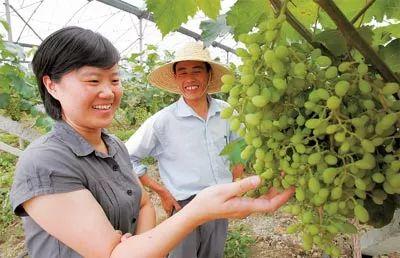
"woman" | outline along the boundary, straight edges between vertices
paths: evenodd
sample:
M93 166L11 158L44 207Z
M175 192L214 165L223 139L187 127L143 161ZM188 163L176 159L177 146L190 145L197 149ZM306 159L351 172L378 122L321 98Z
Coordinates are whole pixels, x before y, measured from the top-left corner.
M11 201L16 214L23 217L27 246L30 257L163 257L198 225L210 220L220 218L239 218L257 211L269 212L276 209L288 200L293 193L293 188L282 193L271 192L267 197L253 200L235 197L256 187L261 180L257 177L250 177L239 182L211 187L203 191L188 205L179 212L155 227L155 213L146 192L142 190L137 178L132 171L128 155L123 143L103 130L110 125L121 98L122 90L118 70L119 53L107 39L96 33L77 27L68 27L57 31L45 39L37 51L32 62L32 66L38 82L40 92L46 111L56 122L52 131L31 144L19 159L11 192ZM135 236L123 235L131 232Z

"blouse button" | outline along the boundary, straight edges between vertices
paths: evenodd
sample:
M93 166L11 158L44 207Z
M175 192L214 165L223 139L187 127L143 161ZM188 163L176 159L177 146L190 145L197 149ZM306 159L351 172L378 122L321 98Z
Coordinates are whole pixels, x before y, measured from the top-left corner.
M118 171L119 167L118 165L113 165L112 169L114 170L112 171Z
M129 189L128 191L127 189L127 193L130 197L133 193L133 191Z

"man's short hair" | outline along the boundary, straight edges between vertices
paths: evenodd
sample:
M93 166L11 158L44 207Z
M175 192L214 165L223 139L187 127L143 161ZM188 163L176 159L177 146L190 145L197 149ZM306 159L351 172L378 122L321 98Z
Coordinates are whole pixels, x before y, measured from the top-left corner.
M205 63L206 68L207 72L210 72L211 70L211 65L207 62L202 62ZM175 62L173 65L173 71L175 75L176 73L176 66L178 62Z
M79 27L71 26L59 30L53 33L42 42L34 56L32 63L33 71L36 77L40 94L46 111L49 116L56 120L61 120L61 104L49 94L43 82L43 76L49 76L54 81L58 81L67 73L85 66L91 66L101 68L110 68L119 62L120 56L117 49L113 46L111 42L98 33L85 29Z

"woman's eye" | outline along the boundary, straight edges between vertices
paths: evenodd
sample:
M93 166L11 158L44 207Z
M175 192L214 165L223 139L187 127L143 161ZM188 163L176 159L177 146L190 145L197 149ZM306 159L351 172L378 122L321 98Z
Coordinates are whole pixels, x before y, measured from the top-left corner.
M98 83L100 81L96 80L90 80L87 82L92 83Z

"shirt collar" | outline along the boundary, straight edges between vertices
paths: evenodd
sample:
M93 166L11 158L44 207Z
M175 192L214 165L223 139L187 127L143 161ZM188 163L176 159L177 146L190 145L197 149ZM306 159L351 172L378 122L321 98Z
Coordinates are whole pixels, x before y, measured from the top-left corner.
M194 110L185 102L183 96L180 96L179 100L177 102L176 114L181 117L195 116L197 117L198 116ZM222 108L220 104L213 98L209 95L207 95L207 99L209 104L210 104L208 110L208 116L210 117L221 111Z
M117 149L116 148L116 144L113 138L102 128L102 137L108 149L108 155L105 155L96 151L87 141L68 124L61 120L56 122L53 129L54 135L60 139L73 151L75 155L80 156L86 156L94 152L99 156L104 157L113 157L116 153Z

